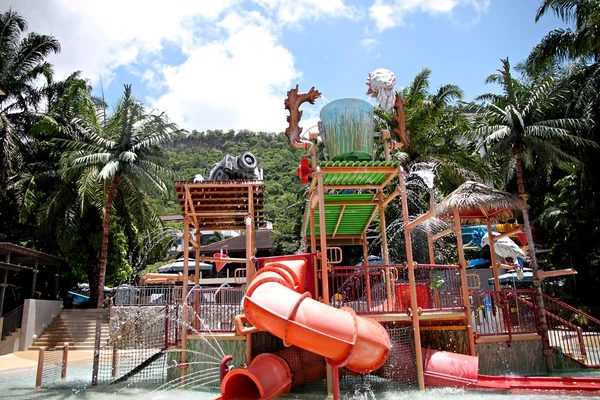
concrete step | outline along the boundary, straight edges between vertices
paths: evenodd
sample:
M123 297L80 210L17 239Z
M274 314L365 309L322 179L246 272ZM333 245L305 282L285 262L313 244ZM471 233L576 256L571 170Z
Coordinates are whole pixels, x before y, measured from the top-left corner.
M75 349L88 349L93 350L96 330L96 309L81 310L77 309L71 309L69 310L63 310L61 313L39 337L32 345L30 349L34 350L43 347L61 347L65 342ZM109 326L104 322L101 331L101 338L104 343L109 337Z

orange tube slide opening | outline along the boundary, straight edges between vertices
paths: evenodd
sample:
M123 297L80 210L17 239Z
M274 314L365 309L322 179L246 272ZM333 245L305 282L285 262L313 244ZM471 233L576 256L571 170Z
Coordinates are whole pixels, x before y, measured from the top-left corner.
M347 307L338 309L312 299L309 293L303 293L306 262L304 258L296 260L287 260L267 263L258 271L248 288L243 301L244 317L253 327L237 332L243 334L257 330L265 330L284 340L286 346L294 345L310 352L326 358L331 365L339 367L344 366L352 371L360 373L368 373L381 367L387 358L391 347L390 339L385 329L378 322L357 316L353 310ZM254 365L266 355L281 360L289 371L289 366L280 358L271 354L261 354L252 363L247 371L242 370L229 372L223 381L222 387L223 399L233 399L250 400L256 397L230 397L230 392L240 396L245 389L253 396L257 394L251 382L258 388L260 397L256 399L270 399L289 391L286 375L276 376L265 367L258 367ZM279 379L279 388L265 387L266 375ZM233 389L231 381L243 389ZM252 379L249 374L243 372L252 372Z
M256 357L247 369L236 369L229 372L223 380L221 387L222 400L267 400L275 398L290 391L292 380L292 373L287 363L281 358L272 354L265 353Z

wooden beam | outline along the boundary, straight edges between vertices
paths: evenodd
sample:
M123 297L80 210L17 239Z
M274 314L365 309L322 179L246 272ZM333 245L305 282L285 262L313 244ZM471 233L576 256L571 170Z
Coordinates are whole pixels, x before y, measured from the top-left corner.
M466 330L466 326L421 326L421 331L462 331Z
M381 191L383 192L385 188L392 180L396 178L397 175L395 174L390 174L380 186Z
M487 210L480 204L479 203L478 207L484 216L485 218L489 219L489 215Z
M398 196L400 195L400 189L397 187L395 191L393 192L383 201L382 205L385 209L387 207L390 202ZM383 193L383 189L382 191L379 193Z
M506 237L516 236L518 234L523 232L521 226L520 226L515 229L511 231L503 233L497 236L495 234L492 239L495 243L496 242Z
M197 250L198 249L200 248L199 240L198 242L195 240L190 236L189 240L189 244L192 244L192 247ZM199 230L196 231L199 232Z
M249 213L241 211L231 212L226 212L220 211L222 212L196 212L188 213L188 215L195 218L198 217L204 218L209 217L219 217L240 216L245 216Z
M406 230L410 231L414 230L417 226L434 216L434 210L430 210L426 213L421 215L414 220L410 222L406 225Z
M514 341L520 341L541 340L541 336L537 334L533 333L527 334L516 334L514 333L509 336L508 334L504 335L485 336L481 336L475 340L477 344L478 343L490 343Z
M364 227L363 228L363 232L367 232L366 231L368 227L372 221L376 212L378 211L377 207L374 207L369 217L366 222Z
M332 237L335 238L335 237L341 221L343 217L346 206L345 204L343 205L339 215L336 225L332 234Z
M451 227L437 234L433 235L432 235L431 239L433 243L434 242L441 238L450 234L455 233L454 228Z
M188 209L188 211L186 214L194 213L195 211L194 202L193 202L191 194L188 187L186 187L186 197ZM196 217L193 217L193 221L196 228L198 225L198 221Z
M246 188L250 186L255 186L259 187L264 186L264 181L241 182L237 183L230 181L226 183L208 183L204 182L192 183L188 182L180 183L175 182L175 187L185 187L193 189L214 188Z

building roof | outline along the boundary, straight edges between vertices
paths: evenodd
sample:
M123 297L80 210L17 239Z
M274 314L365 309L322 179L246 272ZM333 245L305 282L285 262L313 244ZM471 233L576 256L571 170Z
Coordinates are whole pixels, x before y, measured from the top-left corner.
M507 192L501 191L478 182L467 181L460 186L436 206L436 213L439 218L453 218L453 209L458 209L460 219L462 223L470 223L479 224L484 223L488 220L496 222L504 221L514 217L516 213L527 207L526 202L517 196Z
M227 246L227 250L230 252L245 252L246 248L246 234L230 238L217 242L212 243L201 247L200 252L205 255L209 254L211 255L220 251L223 246ZM266 250L270 250L274 247L274 243L272 236L276 231L269 229L258 229L255 234L255 246L257 251Z
M23 269L31 269L35 265L36 259L40 265L48 265L57 266L65 263L64 259L39 251L31 249L15 244L7 242L0 242L0 267L14 270ZM8 253L11 256L7 257Z

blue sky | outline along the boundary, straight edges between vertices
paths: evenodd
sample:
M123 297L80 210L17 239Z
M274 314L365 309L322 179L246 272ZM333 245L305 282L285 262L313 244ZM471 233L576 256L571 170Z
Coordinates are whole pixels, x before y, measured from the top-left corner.
M99 92L101 82L108 102L114 103L122 92L123 83L132 83L136 95L150 107L166 111L173 120L188 129L246 129L282 132L286 126L283 102L286 91L299 83L302 92L314 85L328 101L346 97L366 98L365 77L375 68L388 68L397 75L397 89L408 84L424 66L432 70L432 90L445 83L457 83L464 91L466 100L497 88L484 85L484 79L499 67L501 58L509 57L513 65L525 58L534 45L549 31L564 25L551 15L535 24L534 15L542 0L172 0L168 2L156 0L106 0L101 2L89 0L0 0L1 9L12 7L28 19L31 30L56 35L64 50L52 59L59 77L80 69ZM325 101L319 100L315 106L306 107L306 118L315 118Z

